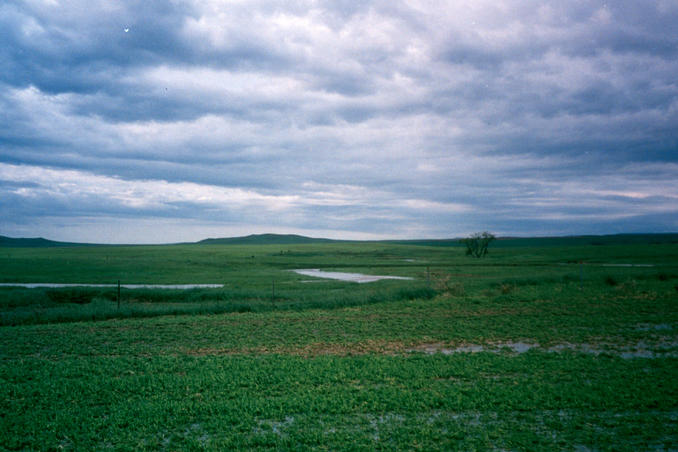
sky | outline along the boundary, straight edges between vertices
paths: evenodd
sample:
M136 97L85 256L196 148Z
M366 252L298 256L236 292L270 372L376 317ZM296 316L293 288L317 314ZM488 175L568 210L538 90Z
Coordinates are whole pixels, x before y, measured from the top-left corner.
M231 1L3 0L0 4L0 235L102 243L167 243L272 232L347 239L450 238L487 230L497 235L534 236L678 231L678 0L616 1L444 1L350 0Z

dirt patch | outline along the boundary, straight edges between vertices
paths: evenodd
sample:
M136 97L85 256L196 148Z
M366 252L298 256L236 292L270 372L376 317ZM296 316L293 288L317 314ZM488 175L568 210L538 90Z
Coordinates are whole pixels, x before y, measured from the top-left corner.
M232 348L205 347L201 348L184 350L183 353L192 356L209 356L242 355L279 354L309 357L328 355L343 356L373 354L392 355L402 354L407 349L408 345L402 342L396 341L385 341L369 340L367 341L352 343L337 343L317 342L296 347L281 347L277 346L269 347L254 347Z

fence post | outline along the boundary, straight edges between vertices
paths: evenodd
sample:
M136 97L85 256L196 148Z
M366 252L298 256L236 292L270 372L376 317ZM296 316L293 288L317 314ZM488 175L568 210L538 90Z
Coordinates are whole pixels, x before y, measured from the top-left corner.
M120 289L120 280L118 280L117 283L117 308L120 309L121 287Z

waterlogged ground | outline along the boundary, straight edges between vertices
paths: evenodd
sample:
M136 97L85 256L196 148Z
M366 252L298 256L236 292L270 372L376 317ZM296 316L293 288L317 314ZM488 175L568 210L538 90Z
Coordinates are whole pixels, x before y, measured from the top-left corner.
M677 333L676 319L666 322L673 305L667 300L657 306L657 313L648 312L646 304L615 302L617 308L634 305L642 312L614 315L602 304L579 315L562 316L539 301L512 307L494 303L476 303L443 295L435 299L323 311L169 317L0 328L2 427L1 445L9 449L73 449L124 448L149 450L263 448L401 449L576 450L673 450L678 446ZM609 323L600 325L586 318L604 311Z
M275 287L281 298L268 311L137 317L0 326L0 450L678 450L678 270L663 263L662 267L602 267L580 279L578 266L502 266L495 260L480 268L474 260L467 267L460 261L430 270L437 294L429 298L387 299L389 284L411 284L401 280L375 282L377 286L321 281L318 284L301 284L301 278ZM375 294L384 300L328 308L300 304L299 308L282 308L292 297L324 295L328 297L348 287L364 296ZM410 277L427 278L421 268L409 273ZM292 292L294 281L310 292ZM408 276L404 267L396 274ZM563 259L554 252L553 262Z
M611 342L603 342L595 344L582 343L578 344L570 343L564 343L543 347L536 343L514 342L494 343L485 345L473 344L467 344L459 346L447 347L442 343L422 344L408 351L415 352L422 352L430 354L441 353L446 355L458 353L476 353L480 352L501 353L505 352L524 353L530 350L538 350L544 352L558 353L568 351L597 355L605 354L617 356L625 359L638 358L656 358L669 357L674 358L678 357L678 340L671 336L665 336L653 343L643 340L630 344L619 344ZM656 326L666 327L666 324Z

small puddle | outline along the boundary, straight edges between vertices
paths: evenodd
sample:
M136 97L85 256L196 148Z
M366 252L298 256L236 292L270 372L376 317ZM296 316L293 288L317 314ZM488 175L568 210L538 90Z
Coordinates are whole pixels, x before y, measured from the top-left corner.
M60 288L83 287L108 288L117 287L117 284L92 284L70 283L0 283L0 287L13 287L36 288ZM175 289L180 290L200 288L222 288L223 284L121 284L119 287L129 289L140 289L144 288L155 289Z
M639 263L593 263L585 262L582 264L587 266L612 267L637 267L648 268L655 267L655 264ZM565 266L570 265L582 265L580 264L562 262L556 264Z
M636 330L639 331L650 331L654 330L658 331L665 330L669 330L673 329L672 325L665 323L661 324L641 324L637 325Z
M360 283L365 283L372 282L384 279L411 280L414 278L396 276L374 275L369 275L358 273L336 272L330 272L317 269L297 269L293 271L301 275L327 279L332 279Z
M440 352L447 355L451 354L460 353L475 353L484 351L486 349L481 345L470 345L468 346L461 346L453 349L445 348L441 349Z
M440 354L450 355L458 353L477 353L482 352L499 353L503 350L507 349L514 353L522 354L533 348L539 347L540 344L519 342L507 342L505 343L492 344L487 346L476 344L465 345L452 348L445 348L435 344L424 345L408 351L419 351L429 354L442 353Z

